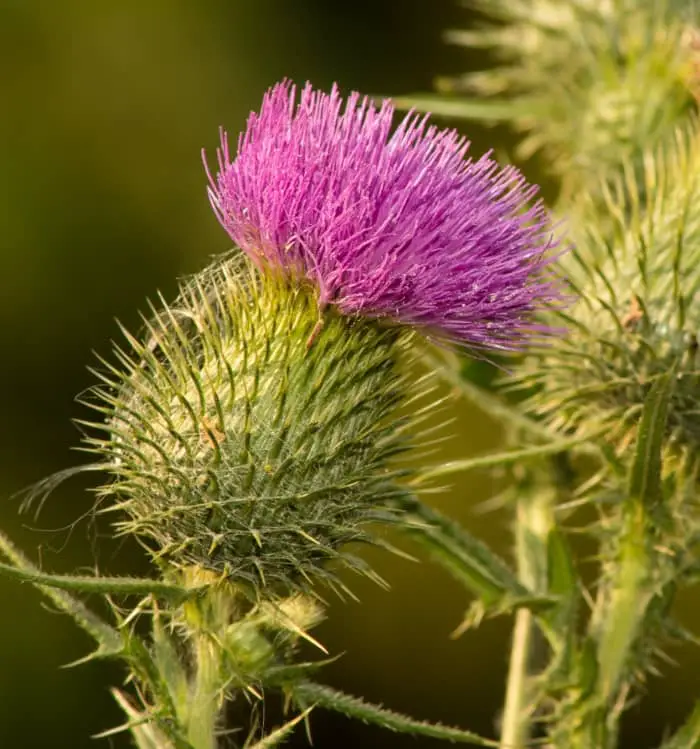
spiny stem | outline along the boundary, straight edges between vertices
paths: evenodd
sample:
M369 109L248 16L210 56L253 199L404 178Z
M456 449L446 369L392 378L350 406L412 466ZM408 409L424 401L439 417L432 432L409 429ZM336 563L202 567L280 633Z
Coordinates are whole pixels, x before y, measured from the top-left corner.
M615 709L633 648L638 639L653 592L650 582L650 572L653 562L649 555L648 520L642 503L630 503L613 578L599 599L591 627L593 636L597 641L597 674L596 687L590 700L587 719L580 722L580 735L575 736L575 746L605 749L615 746L619 725L620 710Z
M523 749L529 743L531 735L530 695L528 672L535 633L532 613L525 608L517 612L513 635L500 742L501 749ZM516 555L520 582L531 590L541 592L546 591L547 579L548 537L553 524L553 514L550 493L539 492L534 495L524 494L518 499L516 519Z
M521 609L517 611L513 634L501 734L501 749L520 749L525 746L529 738L529 718L527 714L526 684L528 664L531 647L533 629L532 614L528 609Z
M613 697L619 686L629 651L636 639L637 633L652 594L649 582L649 570L651 562L647 550L646 515L642 506L636 505L634 514L629 517L622 541L622 547L609 597L598 621L599 631L598 660L598 693L603 700L608 701Z
M669 406L675 375L675 366L655 382L646 397L638 431L634 458L629 471L627 496L621 506L621 524L615 558L605 585L601 586L589 633L596 646L597 674L595 689L589 701L587 720L581 721L575 746L588 746L604 749L614 746L617 738L620 713L625 701L623 689L628 672L632 670L632 660L635 646L643 631L646 613L656 591L654 580L655 562L653 549L654 537L653 510L662 496L663 443Z
M220 712L221 695L220 672L221 664L217 654L220 650L216 643L207 634L198 634L195 647L196 673L191 695L189 716L188 739L195 749L217 749L216 731Z
M282 726L261 739L252 746L247 747L247 749L272 749L285 741L298 723L306 719L312 710L312 708L309 708Z

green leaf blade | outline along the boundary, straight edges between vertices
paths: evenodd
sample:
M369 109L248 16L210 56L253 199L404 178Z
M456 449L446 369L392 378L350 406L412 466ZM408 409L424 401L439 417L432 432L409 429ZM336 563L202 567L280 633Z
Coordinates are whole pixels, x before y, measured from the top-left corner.
M649 506L657 501L661 494L662 451L666 430L667 418L675 377L675 368L660 377L652 386L645 400L641 417L634 456L628 479L628 496L631 501L641 501L645 506Z
M438 94L417 94L413 95L391 98L397 109L427 112L440 117L473 120L493 124L511 121L517 114L518 110L511 101L503 99L486 99L446 96L442 96Z
M377 705L366 702L362 699L314 682L303 682L288 685L287 689L293 698L301 707L316 706L332 710L367 723L374 724L394 732L447 740L456 743L471 744L475 746L498 747L498 742L480 736L472 732L440 724L417 720Z

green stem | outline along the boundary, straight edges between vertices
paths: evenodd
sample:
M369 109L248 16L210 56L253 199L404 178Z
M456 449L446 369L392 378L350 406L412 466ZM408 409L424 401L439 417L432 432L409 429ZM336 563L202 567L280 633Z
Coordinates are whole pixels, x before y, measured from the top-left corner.
M613 576L599 598L591 625L591 633L597 644L597 678L586 721L581 721L581 729L586 735L577 739L576 746L607 749L616 745L620 714L624 700L619 700L633 648L638 640L646 612L653 595L653 587L650 583L650 570L653 563L649 553L648 522L646 510L641 503L630 500Z
M589 628L589 643L595 651L596 676L591 695L583 706L584 719L578 721L572 747L607 749L616 745L620 716L625 704L625 689L635 665L633 661L635 646L644 633L644 623L650 603L658 590L655 581L655 526L650 517L663 496L662 482L663 448L669 405L674 386L676 365L655 382L646 397L639 425L634 456L629 472L627 496L620 506L619 540L612 561L606 565L604 577Z
M512 646L508 672L506 693L501 734L501 747L509 749L520 749L526 745L530 737L529 722L527 707L527 672L532 640L533 630L532 613L526 609L517 610L512 640Z
M190 697L190 705L187 738L194 749L217 749L217 724L219 719L222 700L220 670L220 661L217 655L219 649L214 641L205 633L197 635L195 649L196 673Z
M235 663L230 665L231 652L226 645L228 632L233 623L239 621L236 603L236 590L228 584L210 585L205 595L186 603L182 608L183 620L191 646L194 673L185 692L185 703L180 705L179 714L184 716L182 723L186 726L187 738L193 749L216 749L226 691L236 670ZM192 569L185 572L183 577L186 585L208 584L215 574Z
M531 736L531 701L529 671L532 650L536 632L531 611L522 609L517 612L513 634L501 733L500 749L522 749L529 744ZM518 501L516 519L516 554L520 583L534 592L546 592L547 582L548 538L554 521L550 493L539 492L533 495L525 493Z
M639 628L652 595L649 584L649 566L651 561L647 552L646 515L642 506L637 504L628 520L622 541L619 559L607 604L598 621L598 694L606 702L614 697L619 687L630 650L637 638Z

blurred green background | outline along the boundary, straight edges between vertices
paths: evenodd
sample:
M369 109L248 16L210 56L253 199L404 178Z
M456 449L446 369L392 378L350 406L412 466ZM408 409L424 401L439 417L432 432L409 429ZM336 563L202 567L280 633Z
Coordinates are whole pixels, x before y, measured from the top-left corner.
M17 492L50 473L85 459L72 451L80 435L69 419L87 415L73 398L94 382L85 365L94 362L92 350L106 355L117 332L114 317L135 328L145 297L158 290L173 295L177 276L196 270L229 244L208 207L199 149L215 150L219 124L236 133L267 87L282 77L374 93L403 93L429 89L433 75L454 73L481 63L442 43L441 33L447 26L468 25L471 17L452 0L226 0L186 1L0 0L0 445L0 525L49 570L101 569L113 573L144 570L138 549L112 541L86 517L92 500L88 485L77 480L55 492L38 521L18 514ZM393 586L389 593L359 580L351 585L362 602L334 602L318 635L332 652L346 654L323 674L329 683L423 718L448 722L491 735L497 722L506 667L509 622L492 621L454 641L449 638L469 602L441 569L372 553L376 568ZM67 620L45 608L31 587L0 581L0 748L129 746L124 736L96 741L88 737L121 721L107 689L123 677L119 669L94 663L70 670L60 667L84 655L91 643ZM699 691L700 660L695 652L674 651L684 667L666 667L669 678L651 685L649 699L628 715L625 747L643 749L657 743L664 725L677 723ZM497 489L490 477L476 474L433 501L507 553L509 534L506 513L482 515L473 510ZM319 711L311 720L316 747L435 747L439 744L387 734ZM454 433L435 461L497 446L499 431L479 413L457 407ZM476 152L486 148L486 133L472 130ZM688 600L684 614L690 624L700 611ZM274 704L267 720L277 720ZM294 745L306 745L301 733Z

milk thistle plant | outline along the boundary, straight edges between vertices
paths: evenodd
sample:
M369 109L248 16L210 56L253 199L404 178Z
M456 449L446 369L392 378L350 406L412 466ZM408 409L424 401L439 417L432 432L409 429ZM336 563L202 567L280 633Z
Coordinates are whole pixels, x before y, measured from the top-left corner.
M542 309L563 306L567 296L554 264L562 249L536 191L514 167L501 167L487 155L472 161L465 138L429 125L426 118L409 114L392 132L393 108L353 94L345 101L335 87L328 93L282 83L270 89L232 154L223 134L216 172L208 174L210 203L236 247L183 284L176 300L153 305L138 336L124 330L124 342L94 371L99 383L85 401L99 416L85 427L84 449L96 460L41 483L31 497L42 499L58 480L85 470L104 474L95 511L113 516L114 533L136 537L154 563L152 579L58 576L39 571L6 537L0 536L1 572L36 584L97 641L94 657L120 659L128 671L127 686L113 691L127 718L124 726L140 749L209 749L237 739L225 722L226 705L238 698L256 703L273 690L284 693L292 718L270 733L253 728L242 743L261 749L281 743L315 706L322 706L399 731L481 745L497 745L468 731L414 720L318 684L314 679L324 660L300 661L296 649L303 639L322 647L309 632L323 617L323 591L347 592L343 566L379 579L356 552L357 542L387 546L380 529L387 524L422 535L434 547L467 543L463 557L481 553L480 568L472 573L494 604L507 607L551 605L549 599L533 594L494 556L463 533L459 540L443 519L436 522L413 494L419 468L401 459L421 442L421 413L434 410L429 377L415 377L411 366L431 341L488 356L490 352L519 351L562 333L541 317ZM103 593L112 621L86 607L79 593ZM406 407L427 398L423 411Z

